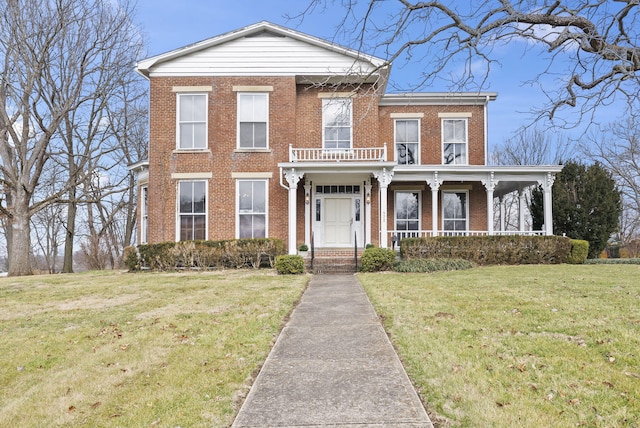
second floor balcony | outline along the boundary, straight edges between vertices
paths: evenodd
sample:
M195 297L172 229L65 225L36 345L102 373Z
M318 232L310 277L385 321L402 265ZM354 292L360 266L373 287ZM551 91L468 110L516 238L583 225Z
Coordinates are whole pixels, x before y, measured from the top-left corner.
M289 162L295 163L310 162L308 163L326 162L330 163L343 162L387 162L387 148L386 144L382 147L362 148L295 148L289 144Z

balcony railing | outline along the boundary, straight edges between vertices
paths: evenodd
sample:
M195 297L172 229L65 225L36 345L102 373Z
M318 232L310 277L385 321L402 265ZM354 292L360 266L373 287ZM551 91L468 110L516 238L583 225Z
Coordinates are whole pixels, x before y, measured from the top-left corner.
M355 162L378 161L382 162L387 161L387 149L386 144L382 147L366 148L332 149L320 148L293 148L291 144L289 147L289 162Z

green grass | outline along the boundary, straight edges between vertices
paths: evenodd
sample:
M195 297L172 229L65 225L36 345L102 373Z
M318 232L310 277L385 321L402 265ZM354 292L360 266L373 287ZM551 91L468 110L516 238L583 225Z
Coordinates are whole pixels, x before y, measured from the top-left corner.
M635 427L640 425L640 266L579 265L537 266L501 266L432 274L361 274L360 278L394 343L435 424L450 427L486 427L544 426Z
M271 271L242 271L207 273L120 274L111 272L0 279L0 425L20 427L141 427L145 426L182 427L223 427L231 423L240 401L250 385L252 376L264 361L286 317L301 294L308 280L307 276L277 276Z

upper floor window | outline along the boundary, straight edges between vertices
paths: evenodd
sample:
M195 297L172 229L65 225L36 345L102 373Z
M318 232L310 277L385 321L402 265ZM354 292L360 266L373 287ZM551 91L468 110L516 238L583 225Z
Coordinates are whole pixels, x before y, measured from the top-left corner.
M328 99L323 99L323 148L328 149L350 149L352 141L352 100L348 98L332 98Z
M443 152L443 164L461 164L466 165L468 162L468 144L467 119L442 119L442 126Z
M268 93L238 93L238 147L242 149L263 149L268 147Z
M267 180L237 180L237 234L238 238L265 238L267 235Z
M178 149L205 149L207 146L207 94L183 93L185 94L178 94Z
M420 121L417 119L412 119L408 120L395 120L395 146L396 162L400 165L419 164L419 147L420 139L419 135Z
M179 184L179 210L178 214L179 220L179 240L202 240L206 239L206 181L181 181Z

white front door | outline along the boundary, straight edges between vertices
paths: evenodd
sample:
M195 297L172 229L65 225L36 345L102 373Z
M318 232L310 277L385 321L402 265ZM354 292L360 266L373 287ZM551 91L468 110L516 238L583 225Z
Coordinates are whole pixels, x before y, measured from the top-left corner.
M349 246L353 244L352 229L353 222L352 211L352 198L325 198L324 201L324 241L325 246Z

